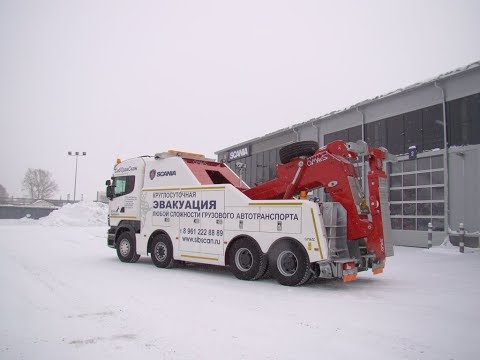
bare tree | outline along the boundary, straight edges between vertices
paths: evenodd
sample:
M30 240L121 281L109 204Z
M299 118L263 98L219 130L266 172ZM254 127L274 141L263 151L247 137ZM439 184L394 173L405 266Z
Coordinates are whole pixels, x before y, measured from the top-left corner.
M50 172L42 169L33 169L29 168L26 173L22 183L22 190L27 191L32 199L47 199L52 197L58 189L56 182L54 181Z

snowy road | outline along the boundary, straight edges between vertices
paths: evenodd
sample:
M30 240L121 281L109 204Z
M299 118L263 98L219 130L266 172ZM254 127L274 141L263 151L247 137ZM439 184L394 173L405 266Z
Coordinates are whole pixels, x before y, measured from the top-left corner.
M0 290L0 359L273 359L326 358L330 359L363 358L376 359L475 359L480 352L480 253L459 254L440 249L428 250L396 247L396 256L388 261L385 273L377 276L361 273L358 281L345 284L334 281L323 281L297 288L282 287L270 279L244 283L236 279L225 269L199 266L167 270L155 268L149 258L142 258L138 264L125 264L117 260L115 252L106 246L105 227L60 227L4 222L0 224Z

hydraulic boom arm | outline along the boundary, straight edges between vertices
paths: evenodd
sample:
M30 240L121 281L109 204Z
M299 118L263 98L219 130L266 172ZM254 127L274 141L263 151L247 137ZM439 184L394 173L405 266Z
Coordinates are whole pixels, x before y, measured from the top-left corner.
M347 240L367 239L367 251L375 256L377 263L383 263L386 257L381 207L380 182L386 181L387 176L383 169L383 162L390 159L386 149L368 147L365 142L349 143L337 140L319 149L311 156L304 156L298 157L285 164L277 164L277 178L244 191L244 193L252 199L289 199L303 191L307 191L321 187L325 188L335 201L341 203L347 213ZM367 200L358 180L357 172L351 161L363 155L368 156L369 169L367 177L369 192L369 199Z

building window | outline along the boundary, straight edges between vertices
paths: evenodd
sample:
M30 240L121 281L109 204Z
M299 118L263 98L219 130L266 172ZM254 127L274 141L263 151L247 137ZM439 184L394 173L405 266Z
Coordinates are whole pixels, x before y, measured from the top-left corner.
M279 161L279 155L278 157L279 148L269 150L254 154L248 157L229 162L226 164L240 177L240 169L235 165L238 163L246 164L246 168L242 172L242 180L249 186L266 182L276 177L276 166Z
M328 134L324 135L324 143L325 145L333 141L337 140L341 140L345 142L355 142L358 140L362 140L362 127L363 126L360 125L353 127Z
M422 120L422 110L415 111L404 114L405 137L405 141L406 153L411 146L416 146L418 152L423 151L423 142L422 135L423 131Z
M261 152L256 154L256 163L255 165L256 169L254 170L256 174L255 175L255 179L254 184L259 184L265 182L263 175L264 159L264 152Z
M268 180L274 179L276 176L276 165L279 160L278 151L278 149L273 149L269 150L269 157L270 161L268 169Z
M457 145L480 144L480 93L473 95L447 102L447 109L448 141L450 146Z
M441 104L422 109L423 122L422 129L423 150L439 149L444 147L443 124L443 108Z
M365 126L365 140L369 146L378 148L379 147L387 147L386 134L386 122L383 118L383 120L379 120L371 123L367 123Z
M439 148L443 148L443 114L442 105L441 104L399 115L365 124L365 140L369 146L376 147L385 147L393 154L404 154L408 152L408 148L412 146L416 146L418 151L431 150Z
M403 230L428 231L428 223L432 221L433 231L444 231L444 186L443 169L437 166L443 166L443 155L437 156L424 157L414 160L406 160L391 164L389 180L390 182L390 209L392 230Z
M348 142L348 129L343 130L337 131L336 132L324 135L324 141L325 145L333 141L337 140L341 140L347 142Z
M386 119L387 141L387 148L391 154L403 154L407 152L405 149L405 131L404 126L403 115L399 115Z
M256 155L253 155L246 158L246 164L245 177L246 181L249 186L254 186L256 174Z
M358 140L362 140L362 127L363 126L359 125L348 129L348 141L351 142L355 142Z

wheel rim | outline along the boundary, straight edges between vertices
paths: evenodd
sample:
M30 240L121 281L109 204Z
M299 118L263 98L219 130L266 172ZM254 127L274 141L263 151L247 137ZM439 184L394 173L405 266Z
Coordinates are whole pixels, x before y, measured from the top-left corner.
M280 273L284 276L290 276L294 275L297 271L298 267L298 260L296 256L293 252L285 250L280 253L277 259L277 267Z
M245 272L251 269L253 265L253 256L250 250L246 248L239 248L235 254L235 264L237 268L243 272Z
M163 243L158 243L155 245L154 252L154 253L156 260L160 262L165 261L165 260L167 257L167 248L165 244Z
M119 246L120 254L124 257L128 256L130 252L131 248L130 243L127 239L122 239L120 242Z

